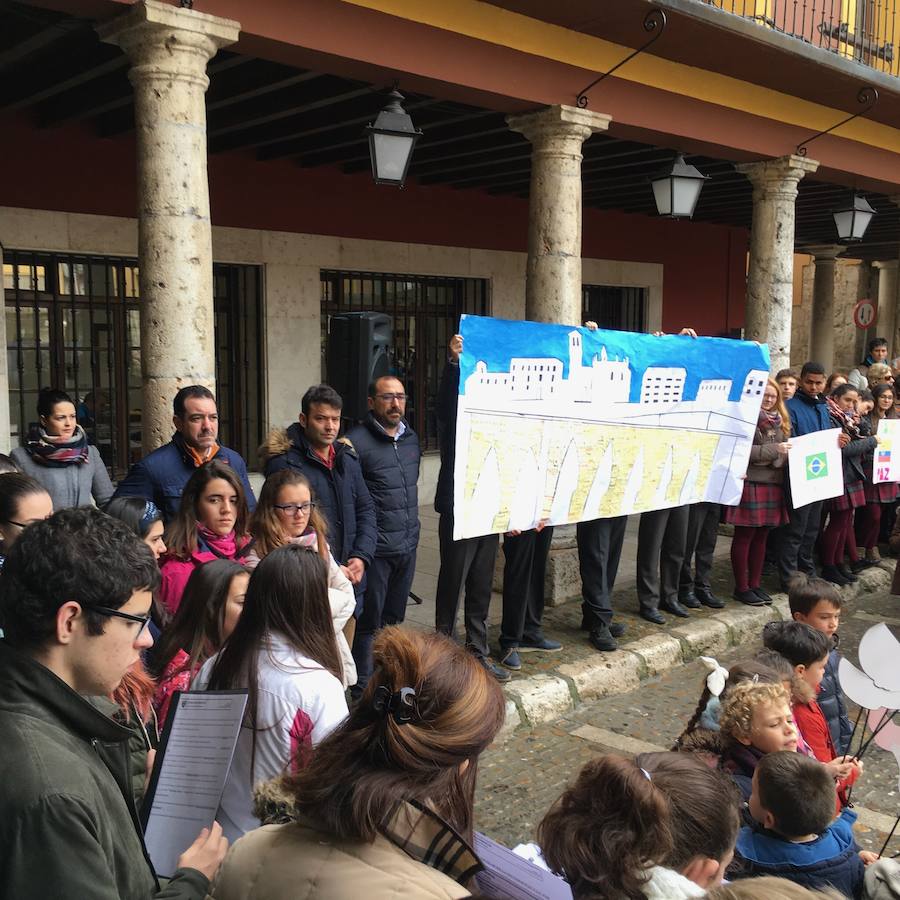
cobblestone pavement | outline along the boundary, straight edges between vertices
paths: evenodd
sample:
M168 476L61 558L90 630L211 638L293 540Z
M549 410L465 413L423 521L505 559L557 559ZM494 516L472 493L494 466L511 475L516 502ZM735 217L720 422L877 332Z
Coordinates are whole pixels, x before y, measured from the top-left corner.
M518 730L505 744L487 752L481 759L476 810L478 828L508 846L534 839L537 822L582 765L598 753L614 751L627 754L669 747L696 706L706 675L701 663L694 662L642 683L637 690L580 706L553 724ZM857 830L861 846L879 850L900 808L898 764L894 756L873 745L864 756L865 772L853 793L853 804L863 808ZM884 593L864 596L846 609L840 632L843 652L857 664L856 650L862 635L874 622L885 621L900 638L900 599ZM720 659L725 665L752 654L755 647L728 650ZM566 611L568 617L576 616L577 603L553 612ZM900 834L891 841L892 852L900 851Z

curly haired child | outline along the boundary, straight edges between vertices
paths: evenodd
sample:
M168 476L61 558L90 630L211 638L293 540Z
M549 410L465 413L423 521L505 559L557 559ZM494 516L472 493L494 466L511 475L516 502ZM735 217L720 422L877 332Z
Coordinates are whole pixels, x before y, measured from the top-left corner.
M750 798L753 774L759 762L766 754L779 751L797 751L798 733L791 710L789 693L780 682L774 683L746 682L735 687L724 703L720 720L720 727L723 744L722 767L734 780L746 802Z

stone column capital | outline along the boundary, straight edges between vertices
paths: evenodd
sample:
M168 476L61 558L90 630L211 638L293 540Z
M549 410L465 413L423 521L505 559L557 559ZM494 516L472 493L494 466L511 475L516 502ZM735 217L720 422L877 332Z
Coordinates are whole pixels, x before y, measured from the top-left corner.
M829 263L834 265L837 257L846 249L846 245L834 244L827 245L815 245L803 247L801 252L804 252L814 256L816 266Z
M575 141L576 148L594 133L607 130L611 119L610 115L604 114L566 105L554 105L534 112L507 116L506 121L510 129L522 134L538 149L552 142L567 141Z
M897 271L900 260L896 259L889 260L873 261L872 264L877 270Z
M752 182L754 197L778 197L792 201L796 199L799 181L806 175L814 173L819 168L819 162L796 154L757 162L735 164L735 170L744 175Z
M132 63L129 76L133 84L146 78L158 77L200 80L204 91L208 83L205 72L207 63L220 49L237 41L241 24L233 20L170 5L160 0L140 0L125 13L97 27L101 41L119 46L128 56Z

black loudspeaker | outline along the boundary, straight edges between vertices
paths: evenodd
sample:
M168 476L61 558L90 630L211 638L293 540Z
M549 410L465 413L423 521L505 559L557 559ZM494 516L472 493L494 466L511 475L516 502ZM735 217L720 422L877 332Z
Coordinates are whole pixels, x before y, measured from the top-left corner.
M374 312L360 312L332 316L330 320L327 353L327 383L339 393L343 400L343 418L359 420L366 416L368 408L367 401L369 384L380 377L390 374L390 351L392 331L392 318L386 314Z

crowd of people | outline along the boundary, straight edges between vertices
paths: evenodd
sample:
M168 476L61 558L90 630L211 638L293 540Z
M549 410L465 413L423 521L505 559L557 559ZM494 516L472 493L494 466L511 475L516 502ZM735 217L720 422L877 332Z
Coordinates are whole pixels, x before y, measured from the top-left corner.
M115 488L77 419L75 402L60 390L41 391L37 423L22 446L0 461L0 739L0 864L4 897L242 899L478 896L479 859L473 848L478 759L504 724L505 699L499 685L523 665L519 654L560 650L542 631L545 570L553 526L504 534L503 608L496 656L490 650L488 616L499 535L453 541L453 476L461 336L451 339L437 403L441 459L436 495L441 563L433 633L402 628L419 542L420 441L405 418L405 388L395 376L382 376L369 388L369 416L340 438L342 398L326 384L305 391L296 424L269 434L259 452L266 478L257 500L241 455L219 444L216 401L204 386L185 386L173 400L173 439L137 462ZM871 483L880 419L896 416L885 341L874 341L864 364L844 377L812 362L767 382L741 503L724 511L709 502L641 515L636 591L641 616L658 625L701 605L722 608L709 582L720 519L733 525L734 600L757 607L773 601L760 586L767 550L789 598L793 621L765 626L762 652L726 670L713 661L695 713L668 753L600 757L587 765L546 814L533 842L515 852L566 879L575 898L801 898L804 887L875 899L892 873L854 843L850 794L864 767L852 754L850 725L836 676L842 586L877 558L879 536L896 499L896 488ZM159 739L177 691L246 690L246 714L215 821L183 854L173 878L161 885L144 848L139 815ZM625 516L578 523L577 540L583 589L583 629L598 652L614 650L625 626L613 620L611 598L624 540ZM783 475L792 436L839 427L846 492L832 502L793 509ZM462 605L465 638L454 641Z

